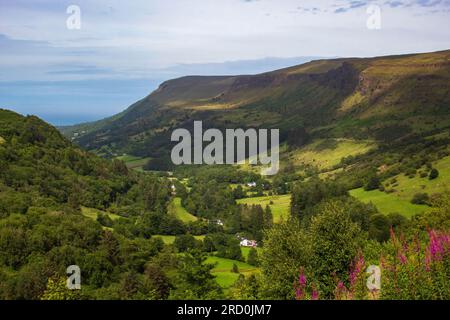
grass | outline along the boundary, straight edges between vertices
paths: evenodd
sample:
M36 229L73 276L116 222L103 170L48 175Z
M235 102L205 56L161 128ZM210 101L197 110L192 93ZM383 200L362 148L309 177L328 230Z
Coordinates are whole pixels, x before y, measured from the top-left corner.
M5 139L4 138L0 136L0 144L1 144L5 143Z
M153 237L161 238L163 240L164 244L169 245L173 244L175 240L176 236L172 235L154 235ZM199 235L201 236L194 236L195 239L199 240L203 240L205 236L203 235Z
M123 217L120 216L115 214L110 213L93 208L81 207L81 209L82 215L95 221L97 221L98 214L101 213L108 215L113 221ZM109 227L103 226L102 227L103 229L112 231L113 229Z
M129 169L135 169L133 170L143 171L143 166L152 158L143 158L125 154L125 155L120 156L116 159L123 161Z
M245 259L246 261L248 258L248 256L251 249L250 247L241 247L241 251L243 256ZM259 254L261 249L258 246L256 249Z
M366 191L362 188L350 190L350 195L365 203L373 203L381 213L385 214L394 213L394 212L399 213L407 217L424 212L429 208L424 205L417 205L413 204L408 200L401 199L398 195L385 193L378 190Z
M366 153L374 147L374 143L370 141L362 141L342 139L338 139L335 146L331 148L326 148L322 149L318 148L325 140L318 140L300 149L293 152L289 155L289 159L296 165L312 165L317 167L320 169L328 169L340 163L342 158L352 155L353 156Z
M199 219L195 216L191 214L182 206L181 202L181 198L177 197L173 198L168 207L168 212L174 214L177 218L186 223L191 222L198 220Z
M99 213L102 213L108 215L111 219L112 220L116 220L123 217L120 216L115 214L110 213L100 210L93 208L81 207L82 214L85 216L94 220L96 220Z
M414 195L418 193L428 193L429 195L446 192L450 191L450 155L437 161L432 164L439 172L439 176L433 180L429 180L428 176L421 178L419 172L424 171L422 167L413 178L406 177L403 173L389 179L383 183L386 189L392 189L395 191L388 194L377 190L366 192L362 188L349 191L351 195L366 203L371 202L377 207L380 212L385 213L398 212L408 217L420 213L429 209L429 207L424 205L417 205L410 203ZM397 185L387 184L395 178Z
M240 274L231 272L234 263L236 264L240 273L244 275L249 275L253 273L259 272L259 269L244 262L239 261L235 260L227 259L215 256L209 256L205 262L206 263L214 263L217 265L212 269L211 273L216 276L216 281L222 288L227 289L231 287L235 283Z
M395 177L397 181L398 186L386 186L386 181L384 184L386 188L391 188L396 189L394 193L400 198L404 200L410 201L416 193L427 193L430 195L438 193L442 193L450 190L450 156L438 160L431 165L439 171L439 176L433 180L429 180L428 176L421 179L420 174L416 174L414 178L410 178L402 174ZM420 171L425 171L423 167ZM392 178L387 180L388 181L392 181Z
M260 204L264 209L268 204L273 214L274 223L279 223L282 219L287 220L290 213L290 205L291 195L274 195L272 196L268 196L258 197L239 199L237 202L240 204L255 205ZM272 200L273 204L269 204Z

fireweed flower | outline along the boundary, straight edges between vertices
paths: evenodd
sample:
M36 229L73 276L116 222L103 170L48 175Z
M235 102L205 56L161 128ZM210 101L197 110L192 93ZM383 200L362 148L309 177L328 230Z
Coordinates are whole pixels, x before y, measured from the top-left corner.
M301 287L305 287L307 282L306 276L302 273L301 275L300 273L299 280L299 284Z
M344 298L347 292L347 289L344 284L341 280L339 280L335 289L335 299L340 300Z
M390 227L390 237L395 247L397 242L396 240L396 236L394 231L392 227Z
M304 270L302 269L299 276L298 283L296 290L296 298L297 300L301 300L305 299L306 294L306 290L307 279L304 273Z
M401 264L406 264L407 260L407 258L403 253L399 253L398 257L400 261Z
M350 286L353 287L357 281L361 273L364 269L365 263L364 259L361 253L359 253L353 264L353 266L350 272L349 278L350 280Z
M431 230L429 233L430 242L427 248L427 252L426 256L427 256L429 261L442 261L445 255L449 254L449 235L447 234L441 233Z
M415 247L416 253L420 253L421 251L421 245L420 240L417 234L415 237L415 242L416 246Z

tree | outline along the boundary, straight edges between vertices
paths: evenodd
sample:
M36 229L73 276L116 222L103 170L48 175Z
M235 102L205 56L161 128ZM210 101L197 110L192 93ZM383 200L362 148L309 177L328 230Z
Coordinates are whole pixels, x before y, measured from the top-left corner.
M146 267L145 274L151 285L155 291L155 299L165 299L169 296L170 290L170 284L169 280L163 270L160 266L154 263L151 263Z
M104 250L107 254L107 258L113 265L117 265L121 262L120 251L120 247L119 242L113 232L109 231L104 231L101 238L99 248Z
M429 200L429 195L426 193L415 193L410 203L417 204L421 205L428 204Z
M258 252L257 251L255 248L251 248L248 255L247 259L247 263L253 266L258 266L259 264Z
M323 208L323 212L312 218L310 229L312 251L311 262L311 272L313 272L321 287L321 291L325 297L331 298L334 288L336 277L340 279L346 279L348 271L364 238L360 228L357 223L353 222L349 214L336 201L330 200Z
M371 177L367 183L364 188L365 191L369 191L378 189L380 187L381 183L379 178L377 178L379 177L375 175Z
M173 292L171 298L178 299L209 299L220 298L222 291L211 272L215 265L213 264L205 263L206 257L207 255L198 250L190 250L181 257L178 269L178 280L176 284L176 288Z
M71 290L67 288L66 278L62 277L53 277L48 279L47 286L44 292L40 298L42 300L79 300L81 297L78 290Z
M298 217L301 220L307 216L307 211L324 200L330 198L348 195L347 189L339 183L327 181L325 182L319 179L314 179L314 178L308 181L294 184L292 191L291 204L291 215Z
M241 252L240 244L238 239L232 236L231 236L226 235L222 241L224 242L218 243L216 244L216 248L218 248L217 256L224 258L230 259L232 260L243 261L242 250Z
M437 169L433 168L430 172L429 176L429 180L433 180L437 178L439 175L439 171Z
M108 227L112 227L113 225L113 221L108 214L107 214L100 212L99 212L97 216L97 222L98 222L103 226Z
M239 273L239 270L237 265L235 264L237 263L233 263L233 265L231 271L233 273Z
M369 238L377 240L379 242L384 242L388 240L389 240L391 223L389 218L383 214L376 214L370 217L369 234Z
M238 279L230 290L228 294L228 298L235 300L258 300L260 297L260 286L261 284L259 278L252 274L246 277L240 273Z
M27 245L27 234L25 229L19 226L15 227L6 225L6 220L1 221L7 226L0 225L0 263L10 267L16 268L22 265L26 260L27 254L29 253L29 249ZM14 216L10 216L8 220L14 221L13 218L18 218Z
M216 250L213 238L209 235L206 235L204 239L203 240L203 245L204 251L208 252L212 252Z
M198 241L191 235L189 234L185 234L187 235L181 235L176 237L174 242L174 246L178 249L179 252L185 252L190 249L194 249L198 247L199 245Z
M261 275L262 273L261 284L262 289L261 293L263 299L280 299L282 300L294 298L293 285L298 276L298 272L301 267L309 264L311 260L311 243L308 235L302 228L297 218L293 218L274 225L272 229L267 230L264 245L264 254L260 257Z
M120 285L120 291L121 299L126 300L132 299L134 295L138 292L139 288L139 283L138 276L135 272L131 271L124 274L121 280Z
M264 211L264 227L267 228L271 228L273 225L273 215L269 205L267 205Z
M241 185L238 185L233 191L233 195L235 199L241 199L245 197L246 195L246 194Z

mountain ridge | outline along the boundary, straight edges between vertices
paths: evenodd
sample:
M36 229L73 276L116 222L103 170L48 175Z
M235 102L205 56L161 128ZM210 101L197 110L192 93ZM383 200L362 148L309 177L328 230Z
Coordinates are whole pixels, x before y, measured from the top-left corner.
M86 127L84 135L78 135L74 140L85 148L99 151L106 155L126 153L142 156L162 157L167 155L170 144L170 132L179 127L189 128L193 120L203 120L206 126L222 129L229 127L278 127L285 138L300 127L316 137L325 136L337 138L351 137L361 139L372 138L377 139L377 131L391 125L408 126L408 133L445 127L449 116L450 50L437 52L364 58L321 59L299 65L254 75L222 76L187 76L165 81L156 90L121 113ZM80 126L61 129L67 136L71 136ZM428 94L432 88L433 95Z

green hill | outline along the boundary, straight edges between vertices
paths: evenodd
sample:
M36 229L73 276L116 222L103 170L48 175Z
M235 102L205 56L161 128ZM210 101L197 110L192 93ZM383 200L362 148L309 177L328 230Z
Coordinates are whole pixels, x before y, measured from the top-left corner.
M365 144L369 141L384 143L414 134L423 134L449 127L450 123L448 85L450 78L450 51L432 53L359 59L353 58L315 61L302 65L252 76L238 76L210 77L190 76L164 82L158 89L117 116L91 125L87 124L63 129L69 135L74 131L86 131L75 139L83 147L108 155L127 153L134 156L159 158L168 156L170 148L170 134L175 128L184 127L191 128L193 120L203 120L209 126L219 128L273 127L280 128L282 140L294 146L302 146L306 141L326 138L351 139L357 144Z
M151 234L178 228L177 232L183 232L183 223L159 208L165 208L169 199L169 182L148 175L142 176L128 169L123 162L117 160L109 161L81 149L63 137L58 130L34 116L25 117L10 111L0 109L0 185L0 299L17 299L38 300L47 291L50 280L58 282L66 277L66 267L77 264L83 271L83 287L81 295L86 299L98 299L104 290L110 290L105 297L120 299L120 282L131 273L141 279L145 264L165 246L160 239L151 239Z

